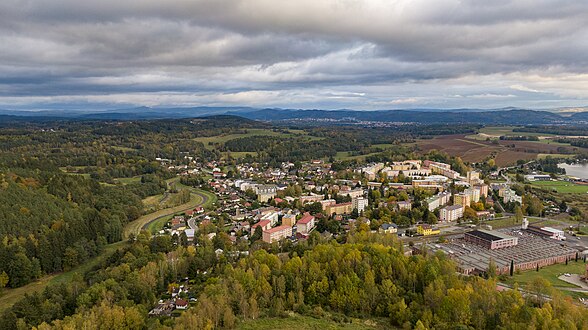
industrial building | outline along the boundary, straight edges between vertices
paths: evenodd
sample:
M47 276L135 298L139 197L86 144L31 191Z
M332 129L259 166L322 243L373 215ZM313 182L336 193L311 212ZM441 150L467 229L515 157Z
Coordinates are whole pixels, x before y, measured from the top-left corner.
M516 237L504 234L497 231L483 230L480 229L465 233L464 237L465 241L484 247L491 250L512 247L518 245L518 238Z

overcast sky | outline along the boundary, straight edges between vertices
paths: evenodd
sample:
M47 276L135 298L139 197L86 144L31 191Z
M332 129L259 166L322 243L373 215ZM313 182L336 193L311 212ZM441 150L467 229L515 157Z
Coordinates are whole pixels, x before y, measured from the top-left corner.
M510 106L532 108L545 108L588 105L588 1L550 0L167 0L107 0L93 1L71 0L1 0L0 5L0 108L112 108L137 105L156 106L237 106L336 109L456 108L461 107L495 108Z

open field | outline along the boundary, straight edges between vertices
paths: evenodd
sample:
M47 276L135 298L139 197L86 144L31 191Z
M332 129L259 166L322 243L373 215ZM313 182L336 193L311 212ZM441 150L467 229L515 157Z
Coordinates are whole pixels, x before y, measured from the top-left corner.
M503 218L499 219L482 221L481 224L488 225L492 226L493 229L505 228L506 227L520 226L522 222L515 222L515 218L513 217L509 217L507 218ZM531 224L539 222L542 220L533 218L528 218L529 223Z
M364 159L365 157L378 154L377 152L363 155L351 155L351 152L344 151L342 152L337 152L336 156L334 158L339 161L347 160L360 159Z
M337 322L325 319L319 319L308 316L294 315L285 318L261 318L254 320L248 320L237 325L237 329L244 330L311 330L325 329L340 330L380 329L384 329L384 327L376 325L370 322L354 319L352 323L337 323ZM393 329L389 325L386 329Z
M163 227L174 215L167 215L169 216L162 217L158 219L147 224L147 225L146 229L149 233L154 234L161 230Z
M200 137L195 139L195 140L204 144L205 148L213 150L217 144L222 144L230 140L247 137L256 136L263 136L282 137L286 138L291 137L302 135L307 135L306 131L300 130L288 130L287 129L288 133L281 132L270 129L248 129L246 134L225 134L216 136L208 137Z
M134 176L136 177L126 178L117 178L113 179L114 181L118 183L119 182L126 185L127 184L135 183L139 183L141 180L141 176Z
M576 155L564 154L545 154L541 153L537 155L537 159L544 159L548 157L557 158L572 158Z
M426 153L432 150L436 150L445 152L452 156L458 156L467 162L480 162L490 157L494 158L496 164L501 167L515 164L519 160L523 160L527 161L539 158L544 158L548 156L565 158L572 157L578 152L586 152L588 149L573 147L569 145L549 142L548 140L538 141L518 141L502 140L486 141L486 138L481 139L479 135L446 135L428 139L418 140L416 144L418 148L422 153ZM499 136L509 129L500 127L501 128L484 128L489 136L491 132Z
M434 139L421 140L417 141L418 148L424 153L428 152L432 150L437 150L445 152L452 156L460 156L464 161L471 162L477 162L482 161L490 155L496 153L503 151L504 147L497 145L495 145L490 142L466 139L464 135L447 135L433 138Z
M577 274L584 274L586 266L581 260L577 262L571 260L568 265L562 264L558 264L540 268L539 272L531 270L532 271L526 271L515 275L506 282L510 284L518 283L520 287L524 289L527 284L538 278L543 278L550 282L555 287L574 288L578 287L557 278L564 273Z
M534 181L529 183L533 186L543 188L543 189L554 190L560 193L585 194L588 193L588 185L575 184L570 182L562 181Z
M145 209L149 209L154 208L160 205L161 200L164 198L164 194L158 194L160 195L149 196L142 200L143 204L145 207Z
M481 128L477 134L468 135L467 138L472 139L480 140L493 139L499 139L500 136L532 136L545 137L556 136L552 134L543 133L527 132L516 132L512 131L517 127L511 126L501 126L499 127L485 127Z
M10 307L22 298L26 293L31 294L45 289L48 285L64 283L70 282L75 274L79 274L83 275L95 266L99 264L102 260L110 255L119 248L129 243L125 241L122 241L105 246L101 254L87 261L83 264L76 267L69 271L57 274L47 275L36 281L22 287L11 289L4 289L3 293L0 296L0 312L1 312Z

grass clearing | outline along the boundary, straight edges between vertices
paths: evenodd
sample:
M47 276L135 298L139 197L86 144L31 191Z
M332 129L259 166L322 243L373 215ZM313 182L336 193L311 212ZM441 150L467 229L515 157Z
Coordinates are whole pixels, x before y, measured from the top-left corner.
M237 325L237 329L242 330L316 330L320 329L343 330L377 329L390 329L390 326L384 327L369 321L356 319L352 319L352 323L341 323L326 319L297 315L296 314L285 318L261 318L254 320L248 320Z
M512 284L518 283L520 288L524 288L529 283L538 278L543 278L551 283L553 287L576 288L577 286L558 279L559 276L565 273L576 274L584 274L587 265L580 260L579 262L571 261L568 265L562 264L558 264L540 268L538 272L534 270L525 271L515 275L507 280L507 284L514 285Z
M120 182L120 183L125 185L133 183L140 183L141 181L141 176L134 176L136 177L126 178L114 178L113 180L118 183Z
M504 228L508 227L519 226L521 225L521 222L516 222L514 217L509 217L507 218L503 218L499 219L482 221L481 224L486 225L490 225L494 229ZM540 219L528 218L528 220L530 224L540 222L542 221Z
M282 137L286 138L290 137L301 136L307 136L307 131L299 130L275 131L271 129L247 129L247 132L243 134L225 134L216 136L208 137L200 137L193 140L203 143L206 148L211 150L215 148L215 145L219 144L223 144L228 141L234 139L255 136L261 136ZM315 137L311 137L309 138L318 139Z
M547 154L541 153L537 155L537 159L544 159L549 157L554 158L572 158L576 156L572 154Z
M548 190L556 191L558 193L585 194L588 193L588 185L583 185L565 181L534 181L530 183L531 185L537 187Z

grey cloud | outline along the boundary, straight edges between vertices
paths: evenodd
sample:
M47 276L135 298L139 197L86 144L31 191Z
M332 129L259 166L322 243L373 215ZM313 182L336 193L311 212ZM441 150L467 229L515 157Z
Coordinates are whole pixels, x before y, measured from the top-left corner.
M135 1L23 0L3 0L0 5L0 101L11 102L15 98L87 96L108 98L116 94L133 100L144 99L146 93L170 94L169 100L179 99L186 103L189 95L197 95L195 101L226 102L274 102L271 97L289 97L300 104L322 104L329 103L346 105L379 104L402 105L408 102L425 105L466 102L447 95L478 95L476 102L546 102L581 94L586 87L588 68L588 2L558 0L483 1L479 0L400 0L396 1L376 0L306 0L288 1L266 0L139 0ZM515 93L506 98L492 96L509 95L513 84L547 91L532 97ZM369 90L361 97L341 97L351 95L362 89ZM447 91L440 94L433 90Z

